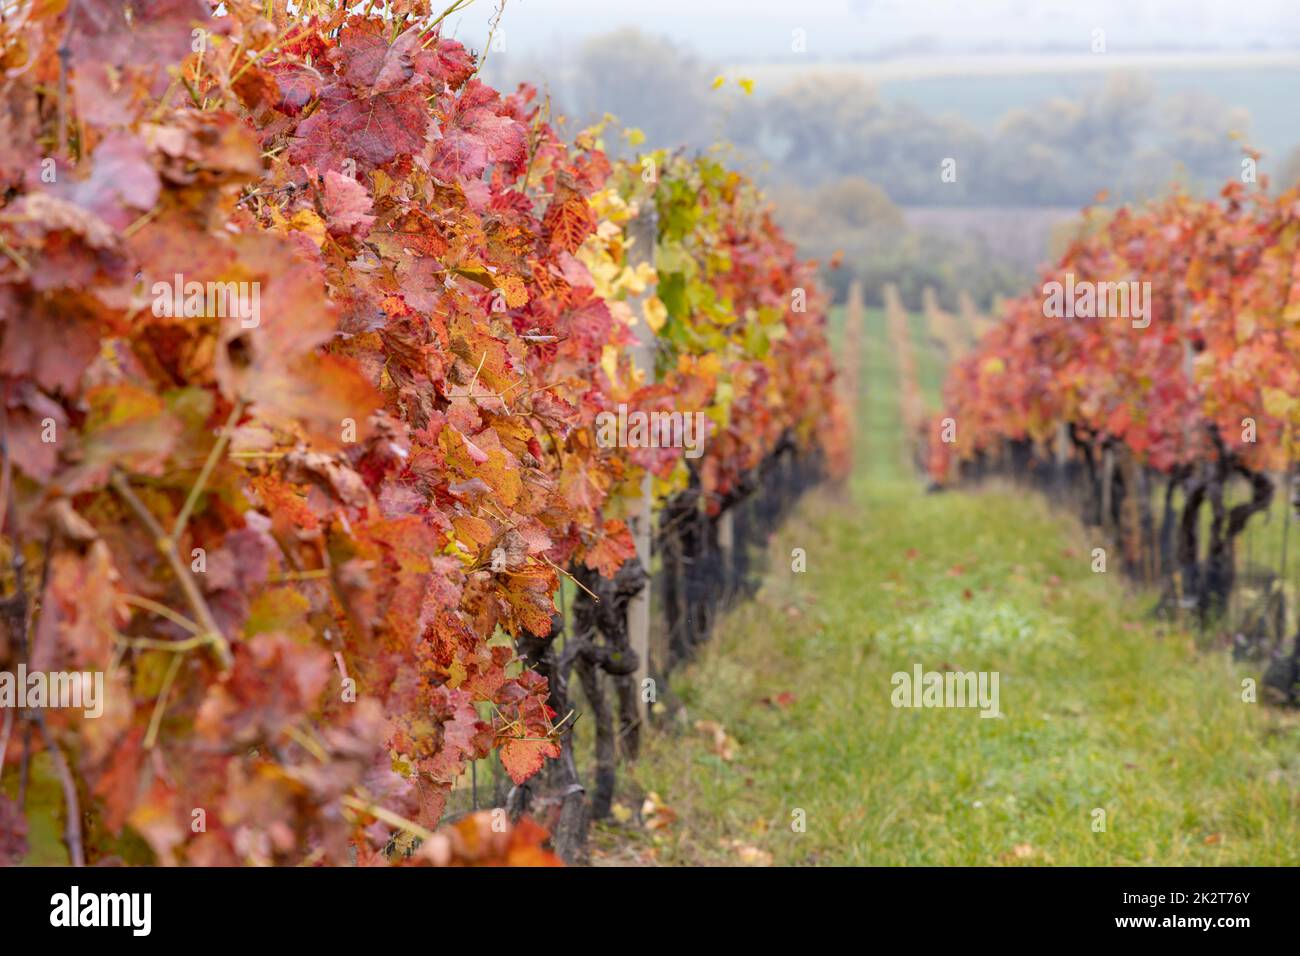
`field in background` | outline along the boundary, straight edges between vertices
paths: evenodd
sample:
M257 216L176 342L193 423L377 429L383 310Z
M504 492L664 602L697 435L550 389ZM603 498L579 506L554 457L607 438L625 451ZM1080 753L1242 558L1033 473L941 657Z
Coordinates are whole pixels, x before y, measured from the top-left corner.
M1072 207L1019 207L901 206L901 210L908 226L924 233L953 237L972 237L984 243L995 256L1006 259L1034 275L1049 256L1055 236L1070 223L1079 221L1079 210Z
M1249 142L1266 153L1266 169L1296 147L1295 104L1300 101L1300 55L1289 53L1214 54L1206 53L1126 55L1117 49L1104 55L1070 54L907 57L871 62L824 62L739 63L728 66L727 72L754 77L758 94L775 90L802 76L853 75L873 82L886 102L910 102L928 114L955 114L990 132L1008 111L1056 97L1074 100L1100 90L1108 75L1127 72L1149 76L1154 93L1160 98L1189 90L1215 89L1217 97L1230 105L1250 104Z

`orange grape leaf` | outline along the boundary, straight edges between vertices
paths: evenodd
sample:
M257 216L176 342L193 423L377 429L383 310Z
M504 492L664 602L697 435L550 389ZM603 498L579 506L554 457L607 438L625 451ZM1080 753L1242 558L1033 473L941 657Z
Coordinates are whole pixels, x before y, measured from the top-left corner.
M585 558L586 565L599 573L603 577L612 579L624 563L636 555L635 543L623 521L607 520L602 533L594 546L589 549Z
M500 749L503 764L516 784L524 782L541 768L546 758L558 758L561 751L551 721L553 713L546 703L548 689L547 680L533 670L525 670L518 678L505 682L498 694L496 700L501 717L506 723L498 728L496 741Z
M596 230L595 217L585 197L577 190L569 186L562 185L557 188L543 219L543 231L552 250L575 253L588 236Z
M555 574L549 567L532 567L502 575L504 582L502 593L514 615L502 622L506 630L517 635L521 626L536 636L543 637L549 635L552 625L552 616L555 612L554 594L558 586Z
M522 783L539 771L548 757L553 759L560 757L560 748L558 744L549 740L506 738L500 742L499 752L503 765L516 784Z

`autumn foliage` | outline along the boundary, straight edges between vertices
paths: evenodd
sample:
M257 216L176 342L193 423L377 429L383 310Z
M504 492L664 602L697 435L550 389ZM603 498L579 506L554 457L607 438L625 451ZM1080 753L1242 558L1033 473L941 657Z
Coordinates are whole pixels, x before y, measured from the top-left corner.
M956 422L957 441L953 445L931 440L932 472L946 478L954 460L996 450L1003 441L1048 442L1061 424L1087 443L1118 443L1139 462L1167 475L1221 456L1250 473L1282 470L1293 460L1300 421L1300 189L1277 195L1230 182L1218 198L1199 200L1180 193L1138 209L1123 208L1109 215L1093 209L1064 255L1043 276L1045 283L1073 275L1075 283L1150 281L1149 314L1137 322L1128 315L1106 318L1047 318L1039 291L1009 303L999 324L952 371L946 390L946 415Z
M0 669L104 672L105 713L95 720L65 709L34 713L37 732L20 735L6 710L0 771L44 755L64 786L61 809L72 859L202 864L384 863L394 830L429 834L468 763L494 751L517 782L558 753L545 679L519 665L510 636L550 633L560 574L582 565L609 577L635 553L624 519L648 469L667 495L689 478L679 449L603 448L594 440L594 417L620 403L707 413L713 425L697 474L710 508L780 441L792 440L842 465L844 435L819 292L746 180L712 160L657 154L616 169L601 149L601 128L564 139L530 87L505 96L478 80L475 57L442 33L424 3L396 2L384 19L308 2L295 14L235 0L217 17L202 0L110 0L25 4L0 27L0 345L5 583ZM475 818L428 841L415 862L550 862L525 820L502 836ZM231 314L189 289L256 289L257 314ZM21 856L23 812L0 792L5 855ZM634 261L628 224L654 207L656 250ZM632 349L648 325L658 368L637 368Z

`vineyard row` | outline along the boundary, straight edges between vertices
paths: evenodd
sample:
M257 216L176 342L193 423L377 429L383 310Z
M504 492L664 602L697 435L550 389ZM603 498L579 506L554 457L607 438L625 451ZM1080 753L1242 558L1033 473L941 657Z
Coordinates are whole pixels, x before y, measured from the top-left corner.
M0 25L0 414L3 433L0 669L104 675L104 709L96 719L70 708L5 709L0 741L0 856L24 856L31 813L58 814L71 862L270 864L552 862L535 827L476 816L438 833L450 790L467 769L494 751L516 786L558 760L573 721L548 654L561 579L573 580L592 615L612 614L611 582L642 574L630 523L644 539L651 511L711 520L761 486L762 469L797 459L802 482L844 469L846 437L825 330L825 300L748 180L715 159L654 150L617 164L603 150L610 123L569 134L529 86L505 95L481 82L478 63L422 1L389 4L383 16L306 2L291 13L278 5L147 0L130 5L77 0L65 5L24 4ZM658 443L600 441L598 419L622 408L704 418L701 456ZM590 665L625 674L645 665L590 627L564 645L584 679ZM393 854L397 836L419 851Z

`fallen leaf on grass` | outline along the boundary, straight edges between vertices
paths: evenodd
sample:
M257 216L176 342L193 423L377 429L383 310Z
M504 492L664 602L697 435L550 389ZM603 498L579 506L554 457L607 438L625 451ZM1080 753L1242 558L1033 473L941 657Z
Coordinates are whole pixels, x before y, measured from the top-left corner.
M1040 864L1052 864L1052 856L1045 851L1036 848L1031 844L1027 843L1015 844L1010 852L1002 856L1001 861L1005 863L1013 863L1019 861L1025 861Z
M754 846L746 844L741 841L733 839L729 841L721 839L720 844L734 850L742 863L749 866L773 866L773 857L771 853Z
M676 820L676 813L669 806L664 803L656 792L650 791L642 803L641 813L645 828L652 831L666 828Z
M695 722L695 729L699 732L712 738L711 745L713 753L726 761L732 760L739 745L735 740L726 733L725 729L721 724L714 721L702 721Z

